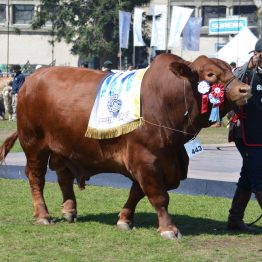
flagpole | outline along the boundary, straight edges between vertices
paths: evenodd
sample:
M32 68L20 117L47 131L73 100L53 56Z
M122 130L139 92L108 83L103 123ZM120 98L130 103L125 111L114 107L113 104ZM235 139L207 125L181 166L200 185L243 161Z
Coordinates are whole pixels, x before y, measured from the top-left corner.
M122 59L121 56L122 58L121 48L120 46L119 51L119 69L122 70Z
M166 33L166 53L168 53L168 41L169 27L170 19L170 15L171 1L169 0L167 2L167 18Z
M135 47L133 44L133 53L132 62L134 69L135 67Z
M120 71L122 66L121 55L121 45L120 47L121 43L120 42L119 49L119 65L120 69L119 67ZM119 11L121 7L121 0L119 0Z
M6 74L8 77L9 73L9 45L10 29L10 1L8 0L7 5L7 49L6 64Z

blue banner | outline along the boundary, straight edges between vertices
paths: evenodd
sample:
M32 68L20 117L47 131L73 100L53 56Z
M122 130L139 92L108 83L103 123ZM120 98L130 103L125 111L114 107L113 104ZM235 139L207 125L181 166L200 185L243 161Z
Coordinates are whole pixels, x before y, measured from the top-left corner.
M120 48L128 48L129 32L130 30L131 14L130 12L120 11L119 12L119 42Z
M201 28L202 18L194 17L190 17L183 31L183 50L192 51L199 51L199 47L200 39Z

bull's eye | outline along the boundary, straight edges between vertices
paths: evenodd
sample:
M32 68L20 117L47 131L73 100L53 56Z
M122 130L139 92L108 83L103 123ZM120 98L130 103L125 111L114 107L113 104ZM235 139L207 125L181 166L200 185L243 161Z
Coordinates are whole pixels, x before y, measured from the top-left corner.
M210 77L214 76L214 74L212 73L208 73L207 76Z

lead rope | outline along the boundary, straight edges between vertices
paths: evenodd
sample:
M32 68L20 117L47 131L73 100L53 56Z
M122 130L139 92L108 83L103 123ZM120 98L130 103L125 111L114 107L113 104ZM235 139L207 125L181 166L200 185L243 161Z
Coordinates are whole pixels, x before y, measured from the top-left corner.
M255 70L253 70L253 74L250 82L251 89L252 88L253 80L254 82L254 77L258 70L258 65L260 61L260 56L259 56L256 62Z
M250 226L258 222L262 217L262 215L260 215L256 220L252 222L247 224L249 226Z

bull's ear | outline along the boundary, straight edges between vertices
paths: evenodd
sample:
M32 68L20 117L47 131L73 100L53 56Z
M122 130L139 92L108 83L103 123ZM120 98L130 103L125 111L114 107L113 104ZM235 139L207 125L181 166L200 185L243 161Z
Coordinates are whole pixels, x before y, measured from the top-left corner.
M194 81L198 81L198 74L194 71L192 71L190 67L184 63L176 62L174 62L169 65L169 69L178 77L181 78L187 78L190 82Z

